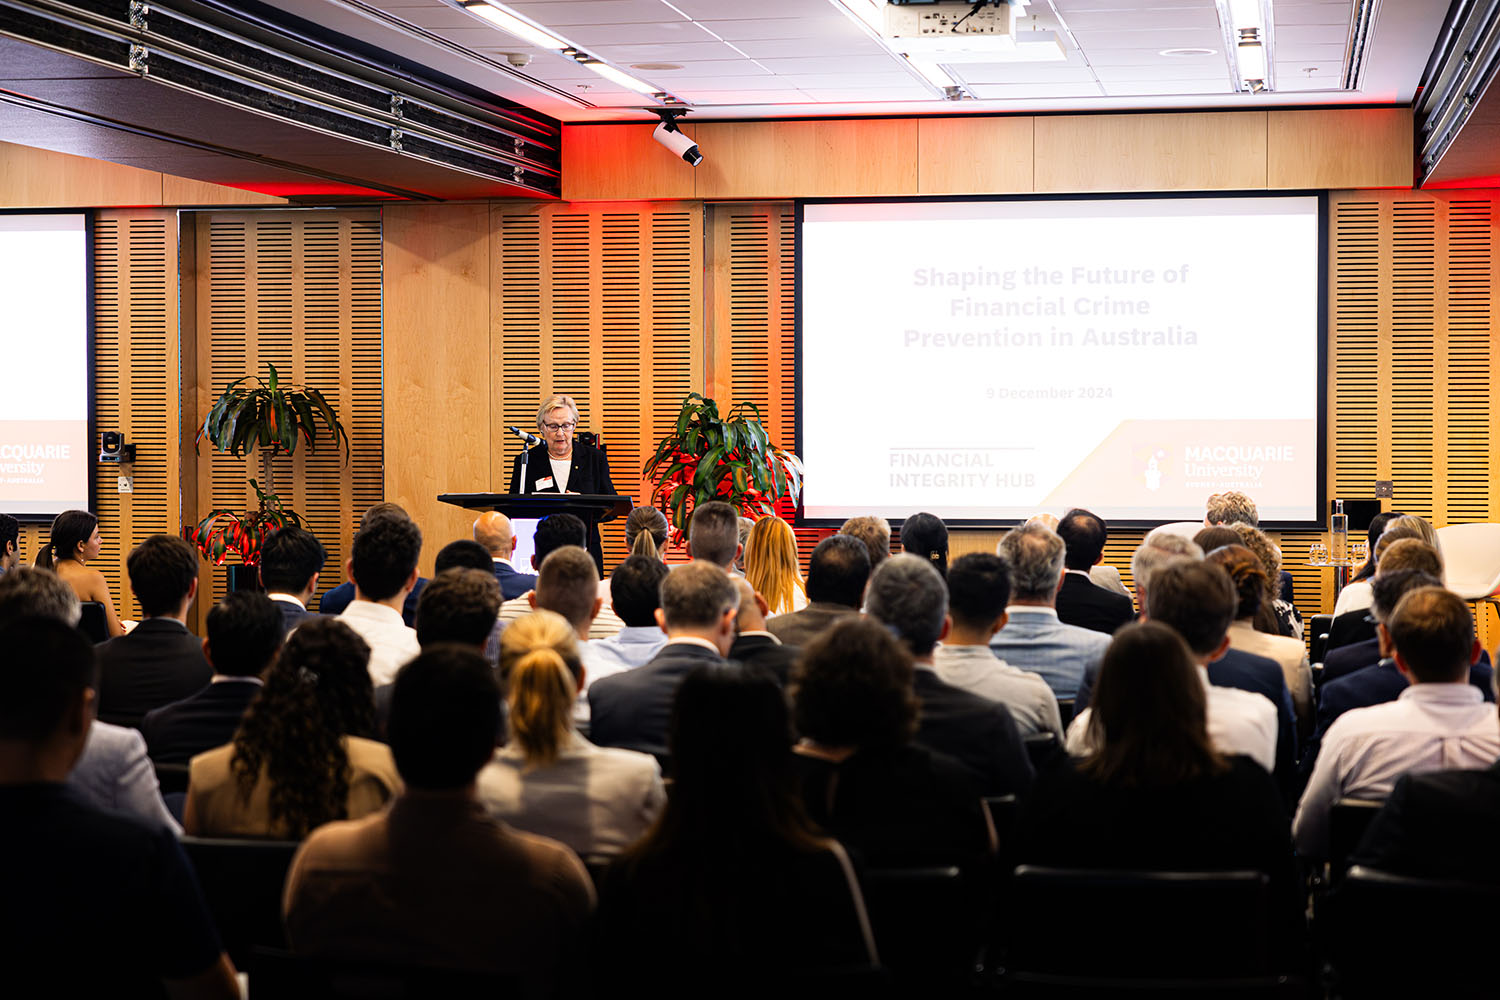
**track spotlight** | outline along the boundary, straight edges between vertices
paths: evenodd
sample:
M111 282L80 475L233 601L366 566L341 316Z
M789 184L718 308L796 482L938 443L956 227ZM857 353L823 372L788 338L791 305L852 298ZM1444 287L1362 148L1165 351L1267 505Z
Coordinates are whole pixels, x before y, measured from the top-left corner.
M685 112L675 109L651 109L663 118L653 131L653 138L658 142L690 165L696 167L703 159L698 143L680 131L677 125L677 119Z

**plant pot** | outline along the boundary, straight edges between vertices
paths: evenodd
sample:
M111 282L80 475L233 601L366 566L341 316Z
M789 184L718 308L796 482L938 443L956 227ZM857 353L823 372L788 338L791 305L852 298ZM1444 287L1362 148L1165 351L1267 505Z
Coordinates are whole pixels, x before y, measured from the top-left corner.
M262 590L258 574L258 567L231 564L226 566L228 585L228 593L242 590L255 591Z

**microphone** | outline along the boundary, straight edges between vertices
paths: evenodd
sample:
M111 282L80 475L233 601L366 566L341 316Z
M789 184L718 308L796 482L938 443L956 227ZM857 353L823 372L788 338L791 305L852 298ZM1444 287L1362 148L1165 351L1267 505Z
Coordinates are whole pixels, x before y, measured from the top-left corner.
M539 436L523 431L515 426L509 426L508 430L525 441L527 445L534 445L539 444L543 441Z

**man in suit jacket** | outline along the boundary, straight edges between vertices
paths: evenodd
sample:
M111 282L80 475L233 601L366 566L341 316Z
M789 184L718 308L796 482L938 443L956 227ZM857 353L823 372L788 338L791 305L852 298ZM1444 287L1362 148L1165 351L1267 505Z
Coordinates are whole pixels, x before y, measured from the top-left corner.
M516 541L509 518L497 511L490 511L481 515L473 524L473 536L475 541L484 547L491 557L493 572L501 588L503 600L508 600L521 596L536 586L537 575L517 570L512 562Z
M596 744L653 753L665 765L669 758L668 731L675 693L682 679L698 667L726 666L725 657L733 641L740 593L723 569L705 562L694 562L674 569L661 584L662 605L657 619L669 638L658 654L644 666L605 677L587 687L591 718L590 739Z
M808 606L800 611L769 618L766 628L785 645L803 648L815 637L842 617L859 613L870 572L870 557L865 543L855 536L840 534L823 539L814 549L810 559L807 583Z
M208 613L203 651L214 672L210 684L196 694L147 713L141 727L151 759L159 763L188 763L193 756L231 741L249 705L262 689L261 675L278 654L285 635L282 610L265 595L251 590L231 593Z
M1110 634L1135 618L1134 606L1130 598L1095 584L1091 577L1092 568L1102 562L1108 527L1100 517L1082 509L1075 509L1068 512L1058 524L1057 533L1065 542L1064 577L1055 604L1058 618L1063 623Z
M866 611L870 616L893 630L914 656L913 690L920 704L917 744L955 758L969 770L985 795L1025 794L1035 774L1013 718L1005 705L943 682L933 664L933 650L950 629L947 590L942 578L926 559L903 553L885 560L870 579Z
M316 590L321 570L326 560L326 549L312 533L295 526L288 526L272 534L263 545L259 573L262 587L281 613L284 626L283 635L288 634L307 618L318 617L317 613L308 611L307 606Z
M98 714L102 721L137 728L148 711L200 691L209 682L213 672L203 655L200 641L187 630L185 616L197 594L199 561L198 551L182 538L163 534L148 537L127 557L127 571L133 591L145 617L131 632L99 645L100 682Z
M777 637L766 629L768 606L763 596L756 592L742 576L734 579L740 596L736 625L736 636L728 653L728 658L750 667L764 670L772 674L783 687L787 684L793 663L797 658L799 650L783 644Z

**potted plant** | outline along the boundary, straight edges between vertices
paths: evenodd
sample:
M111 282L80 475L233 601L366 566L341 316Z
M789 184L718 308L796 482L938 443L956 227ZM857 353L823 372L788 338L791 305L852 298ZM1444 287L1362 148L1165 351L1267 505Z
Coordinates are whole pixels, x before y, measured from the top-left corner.
M776 502L785 496L795 503L801 494L803 470L799 457L771 443L757 404L747 401L736 403L722 419L716 401L693 392L685 399L672 434L662 439L643 468L643 478L652 482L652 502L665 512L673 526L673 539L678 542L685 535L692 511L698 504L716 500L727 502L746 516L756 519L774 514Z
M302 517L286 507L274 491L273 458L294 454L301 439L310 453L316 450L322 425L335 445L343 444L346 460L349 452L348 435L321 391L281 381L274 366L267 363L268 377L246 376L231 383L210 409L195 438L195 450L206 437L217 450L242 458L257 453L261 468L260 480L248 480L257 497L257 508L244 513L228 509L211 510L197 525L184 527L183 534L213 565L223 565L229 553L237 553L244 567L258 567L262 543L273 532L288 525L301 526ZM231 589L238 589L234 574L231 566Z

